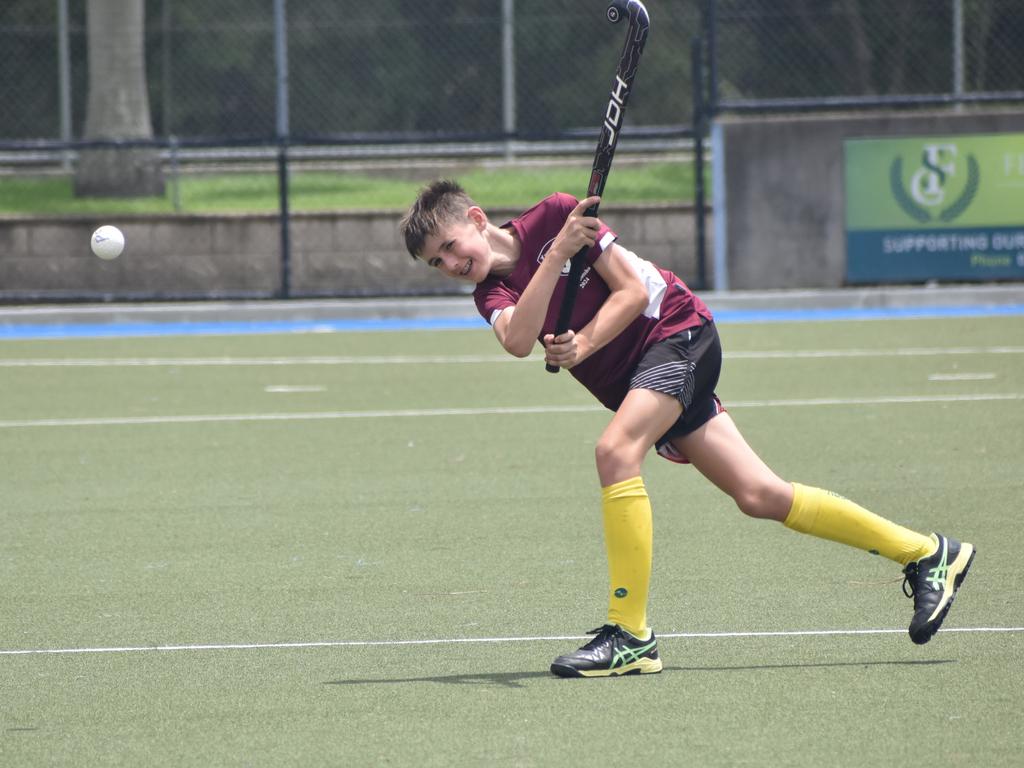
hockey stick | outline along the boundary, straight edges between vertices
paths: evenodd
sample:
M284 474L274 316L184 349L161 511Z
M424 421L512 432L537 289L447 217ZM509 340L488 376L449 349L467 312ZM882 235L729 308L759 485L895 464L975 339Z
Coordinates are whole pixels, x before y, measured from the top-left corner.
M603 192L611 166L624 115L625 109L649 30L649 18L646 8L640 0L613 0L607 11L607 19L615 24L628 13L629 26L607 106L592 169L587 196L600 196ZM560 307L555 329L555 336L565 333L569 327L587 251L590 247L584 246L572 257L565 290ZM597 217L598 203L586 209L584 216ZM558 366L546 363L546 371L556 373L560 370Z

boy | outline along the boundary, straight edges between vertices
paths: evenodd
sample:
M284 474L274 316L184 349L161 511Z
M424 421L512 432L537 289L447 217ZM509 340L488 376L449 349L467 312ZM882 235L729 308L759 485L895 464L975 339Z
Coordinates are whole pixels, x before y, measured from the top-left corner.
M646 612L652 553L652 511L641 475L641 463L652 446L666 459L692 464L751 517L776 520L791 529L880 554L904 566L904 588L915 601L909 633L914 643L924 644L936 633L975 557L975 547L938 534L926 536L890 522L831 492L782 480L750 448L715 394L723 354L711 312L675 275L638 257L616 242L616 236L601 220L583 214L598 197L578 201L566 194L554 194L511 221L496 227L456 182L438 181L423 189L400 224L409 254L450 277L475 284L474 301L506 351L521 358L529 355L538 339L544 344L546 362L565 368L614 414L596 445L610 583L607 622L583 648L555 659L550 670L561 677L589 677L660 672L662 664ZM571 257L585 245L589 248L569 331L556 337L553 332Z

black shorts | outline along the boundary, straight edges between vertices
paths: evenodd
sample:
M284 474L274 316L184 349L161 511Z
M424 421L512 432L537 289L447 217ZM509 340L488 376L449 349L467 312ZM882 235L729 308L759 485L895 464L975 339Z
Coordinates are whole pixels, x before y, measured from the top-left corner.
M724 410L715 392L721 371L722 351L717 329L712 321L706 321L700 326L688 329L653 345L645 354L638 365L630 382L629 389L649 389L671 395L683 405L683 413L675 423L656 443L659 454L671 460L685 463L685 459L668 443L671 439L692 433Z

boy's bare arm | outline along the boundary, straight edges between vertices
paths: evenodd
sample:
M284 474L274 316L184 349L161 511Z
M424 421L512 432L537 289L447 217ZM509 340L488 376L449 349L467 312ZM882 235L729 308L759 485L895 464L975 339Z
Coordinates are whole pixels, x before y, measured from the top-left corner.
M589 323L577 332L569 331L558 338L556 343L552 334L545 337L546 361L564 368L569 368L581 362L611 341L642 313L648 302L647 292L642 282L626 261L618 245L613 244L594 262L594 268L610 288L610 295Z
M534 275L515 306L504 311L495 322L494 329L500 343L511 354L517 357L525 357L530 354L540 332L550 299L559 278L564 261L558 258L553 258L550 250L547 256Z
M565 263L584 246L590 247L594 245L600 224L597 218L583 216L584 210L600 198L590 197L581 201L569 216L513 310L503 312L494 324L494 330L502 346L510 353L518 357L525 357L530 354L543 325L551 299Z

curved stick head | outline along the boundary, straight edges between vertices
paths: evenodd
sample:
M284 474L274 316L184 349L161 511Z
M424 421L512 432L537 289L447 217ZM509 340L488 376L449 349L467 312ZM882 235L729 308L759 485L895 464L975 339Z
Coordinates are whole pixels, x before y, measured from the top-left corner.
M606 11L606 16L611 23L617 23L624 17L632 13L636 20L643 24L647 23L648 15L645 7L640 0L612 0Z

